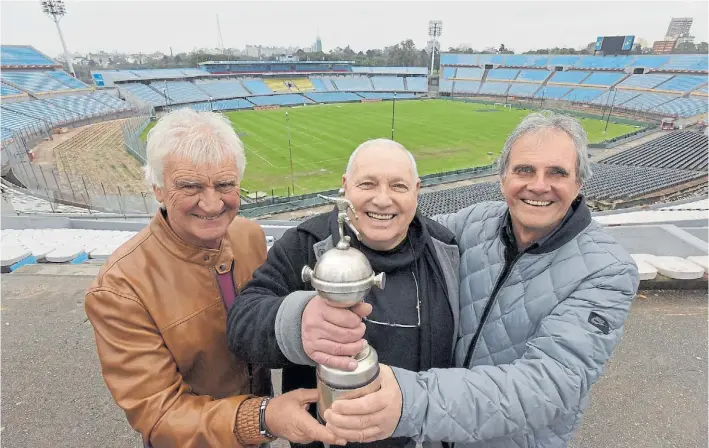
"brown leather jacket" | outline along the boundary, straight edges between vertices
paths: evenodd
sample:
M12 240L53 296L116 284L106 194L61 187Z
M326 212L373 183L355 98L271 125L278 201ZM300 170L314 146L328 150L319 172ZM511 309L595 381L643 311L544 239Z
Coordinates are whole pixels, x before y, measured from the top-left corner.
M87 292L85 310L93 326L104 379L117 404L123 409L131 426L142 435L145 444L160 447L239 446L234 431L238 407L248 394L270 395L269 371L250 366L236 358L228 348L226 340L226 311L217 282L217 272L227 272L233 264L233 277L237 291L251 278L253 271L266 260L265 234L257 224L239 217L234 220L218 251L187 245L171 230L162 214L158 213L148 226L117 250L107 261Z

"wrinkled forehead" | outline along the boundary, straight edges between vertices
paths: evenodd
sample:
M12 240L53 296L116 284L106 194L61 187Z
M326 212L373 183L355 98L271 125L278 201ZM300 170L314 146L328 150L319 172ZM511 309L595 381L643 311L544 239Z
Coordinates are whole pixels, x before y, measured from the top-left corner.
M233 156L227 156L218 161L196 161L186 157L174 155L168 155L165 159L165 176L170 178L178 176L189 176L197 178L209 178L217 176L227 176L238 177L238 170L236 161Z
M515 141L510 150L510 165L526 164L544 166L559 166L565 168L571 172L575 168L578 156L573 141L569 135L561 131L550 129L542 129L525 134Z
M379 178L400 178L410 182L414 181L413 169L411 161L407 153L397 148L375 146L362 148L356 155L353 161L351 171L351 177L356 178L370 177Z

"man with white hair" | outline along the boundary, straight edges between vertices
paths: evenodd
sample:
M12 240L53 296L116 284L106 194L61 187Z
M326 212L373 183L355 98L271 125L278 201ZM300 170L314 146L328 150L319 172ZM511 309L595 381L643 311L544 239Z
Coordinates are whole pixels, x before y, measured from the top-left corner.
M501 154L500 173L501 187L505 202L478 203L455 213L435 218L453 233L460 246L460 305L456 312L455 368L431 369L427 371L381 366L382 389L359 399L336 401L324 415L329 430L348 441L366 442L391 437L409 437L429 447L452 441L458 447L482 448L565 447L578 427L591 390L623 333L624 323L639 283L637 269L631 257L592 218L580 191L590 172L585 131L575 118L547 112L528 115L509 136ZM329 350L321 359L340 355L344 347L359 340L331 338L319 344ZM311 334L335 334L341 329L307 328L303 323L304 354L311 350Z
M184 109L165 115L148 134L146 173L161 207L148 226L114 252L104 265L86 294L85 309L93 327L104 379L117 404L122 408L131 426L142 435L144 447L232 447L253 446L273 440L275 436L302 442L321 440L333 443L339 441L303 409L318 398L315 390L297 390L272 399L269 371L237 357L228 349L225 336L226 316L241 288L266 257L265 235L256 223L237 217L240 198L239 187L245 168L244 148L229 121L221 115Z
M370 260L374 271L386 273L386 289L373 288L363 302L352 310L334 310L301 279L301 270L306 265L313 267L322 254L338 244L337 210L314 217L289 230L270 249L266 262L254 274L229 314L227 331L230 347L239 358L273 368L283 368L283 391L316 385L315 369L311 365L311 360L350 369L355 362L351 357L364 347L363 337L376 349L381 362L414 371L452 367L458 296L458 250L451 232L417 212L417 200L420 184L414 158L403 146L390 140L378 139L363 143L352 154L342 181L345 196L354 205L359 219L350 219L361 236L361 242L345 227L353 245ZM381 446L415 446L408 436L380 442ZM345 344L336 358L326 355L335 341L341 343L351 339L353 343ZM301 319L304 331L311 336L306 353L301 342Z

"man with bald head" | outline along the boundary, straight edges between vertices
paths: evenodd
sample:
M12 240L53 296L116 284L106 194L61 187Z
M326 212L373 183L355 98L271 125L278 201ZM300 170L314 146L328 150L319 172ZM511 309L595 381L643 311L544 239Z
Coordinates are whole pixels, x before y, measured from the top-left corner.
M391 140L377 139L363 143L351 155L342 182L345 196L354 206L360 219L350 219L361 235L361 242L346 228L352 245L363 252L376 272L385 272L387 284L384 290L373 287L363 303L354 308L355 314L342 310L332 310L313 290L312 285L303 282L300 275L303 265L313 267L322 254L336 245L339 239L336 210L314 217L289 230L270 249L266 263L254 273L253 279L245 286L228 315L228 336L230 347L241 359L273 368L283 368L283 391L316 386L315 362L347 368L356 362L351 358L363 348L362 337L377 350L380 362L412 371L452 367L454 344L456 340L453 309L458 307L458 250L453 234L441 225L421 215L416 209L420 183L414 158L402 145ZM410 438L396 438L361 446L416 446ZM335 342L343 343L340 357L327 356ZM300 335L307 335L312 339L305 345Z

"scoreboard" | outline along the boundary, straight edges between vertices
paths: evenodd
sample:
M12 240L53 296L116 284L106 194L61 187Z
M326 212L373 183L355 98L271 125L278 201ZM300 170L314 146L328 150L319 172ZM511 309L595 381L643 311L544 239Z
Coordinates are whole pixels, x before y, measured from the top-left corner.
M596 38L595 51L602 51L605 55L614 54L627 54L632 50L635 38L635 36L603 36Z

